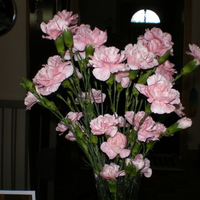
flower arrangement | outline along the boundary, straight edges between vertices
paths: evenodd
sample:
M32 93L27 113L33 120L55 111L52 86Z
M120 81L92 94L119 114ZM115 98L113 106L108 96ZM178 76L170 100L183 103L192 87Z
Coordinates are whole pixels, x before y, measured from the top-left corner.
M114 46L108 47L104 45L107 40L107 33L96 28L92 30L89 25L82 24L78 26L78 15L73 15L73 13L65 10L57 13L48 23L41 22L41 29L45 34L44 38L54 41L58 54L48 58L47 64L42 67L31 81L25 78L21 85L28 90L25 100L26 109L30 110L33 105L37 103L51 111L60 121L55 129L61 134L65 134L66 139L77 143L85 154L98 182L101 184L100 191L101 195L105 196L101 199L129 199L127 190L132 191L132 185L135 179L143 175L146 177L151 177L152 173L150 166L150 160L146 157L149 152L160 139L165 136L171 136L175 133L192 125L191 119L185 117L184 109L181 103L179 90L174 89L174 84L181 76L186 75L195 70L200 63L200 49L195 44L189 45L190 52L186 53L194 58L178 72L174 68L174 64L168 60L169 56L173 56L173 44L171 35L158 28L147 29L143 35L139 36L136 44L129 44L125 46L124 50L120 50ZM165 122L161 122L159 117L165 115L169 115L175 112L180 119L167 127ZM62 101L68 110L67 114L60 110L57 105L58 101ZM51 101L50 96L57 96L57 101ZM107 187L104 192L103 187ZM105 191L110 191L108 195Z

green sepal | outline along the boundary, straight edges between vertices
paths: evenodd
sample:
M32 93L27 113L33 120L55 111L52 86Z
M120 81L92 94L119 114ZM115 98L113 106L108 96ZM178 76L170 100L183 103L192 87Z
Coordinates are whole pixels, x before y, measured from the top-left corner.
M131 174L134 168L133 164L130 162L126 165L125 166L125 170L126 174Z
M117 181L112 180L108 180L108 184L109 190L111 193L117 193Z
M109 78L106 82L108 85L112 86L114 82L114 75L112 73Z
M137 77L139 70L130 70L129 74L129 78L132 80L133 80Z
M170 50L166 51L166 52L163 56L158 58L158 63L161 64L165 62L168 58L170 54Z

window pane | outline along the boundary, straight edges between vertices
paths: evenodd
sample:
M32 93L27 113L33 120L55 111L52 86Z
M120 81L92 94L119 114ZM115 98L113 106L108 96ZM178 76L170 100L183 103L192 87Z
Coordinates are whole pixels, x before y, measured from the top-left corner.
M151 10L147 10L143 9L138 11L132 16L131 21L131 23L160 23L160 20L157 14Z

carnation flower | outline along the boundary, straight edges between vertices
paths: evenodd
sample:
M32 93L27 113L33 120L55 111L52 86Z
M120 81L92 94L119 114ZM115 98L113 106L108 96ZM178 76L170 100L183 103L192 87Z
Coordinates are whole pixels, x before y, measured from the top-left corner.
M92 67L94 67L93 72L93 74L97 80L105 81L110 77L110 73L115 73L119 71L125 71L126 69L125 65L123 62L125 59L125 55L122 53L120 54L118 49L115 47L111 47L101 46L101 47L96 49L93 56L91 56L91 60L89 62Z

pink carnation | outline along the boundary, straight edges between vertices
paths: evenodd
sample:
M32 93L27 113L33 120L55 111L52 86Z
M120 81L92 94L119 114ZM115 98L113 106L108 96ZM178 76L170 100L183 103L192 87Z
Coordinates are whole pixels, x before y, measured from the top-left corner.
M143 69L147 69L155 67L157 64L158 66L158 62L154 53L150 52L141 42L142 41L138 41L138 43L133 46L132 44L128 44L125 48L125 52L127 57L127 63L130 68L130 69L134 70Z
M125 172L124 170L120 171L119 172L119 167L121 166L114 164L116 163L111 163L110 165L106 164L104 166L102 172L100 172L100 176L104 178L105 179L111 180L110 179L117 181L116 180L116 178L120 176L125 176Z
M91 120L90 124L91 132L95 135L99 135L106 134L111 136L112 138L117 132L117 124L119 123L117 119L116 119L114 115L106 114L103 116L101 115L96 118L92 120Z
M40 94L44 95L48 95L52 93L53 92L57 91L62 81L69 77L73 74L73 67L70 61L64 62L63 63L61 57L56 55L57 56L50 57L48 60L47 65L44 65L44 67L40 69L36 75L33 79L33 83L35 84L36 88Z
M48 35L49 36L43 36L44 38L56 40L59 35L61 34L64 29L68 29L68 28L72 30L72 32L74 32L73 29L74 29L74 25L76 25L78 21L78 15L72 15L72 12L68 12L65 10L61 11L63 12L58 12L47 24L43 22L42 22L40 26L42 31Z
M141 112L136 113L134 120L134 126L135 124L134 129L136 131L138 131L138 140L141 141L145 142L150 139L154 137L155 125L155 121L151 118L153 117L147 116L146 118L145 114L146 115L144 111L139 111ZM141 125L141 120L144 120L142 124Z
M166 113L170 113L174 111L176 109L175 104L179 104L180 102L180 95L178 91L174 89L172 89L172 83L166 80L162 75L158 74L150 76L147 80L147 86L142 84L136 84L135 86L138 90L139 92L148 97L148 102L151 103L151 111L155 113L162 114Z
M125 118L132 126L134 123L134 115L135 115L134 111L127 111L125 114Z
M158 56L163 56L169 49L172 53L173 42L171 41L172 39L171 35L169 33L163 32L162 31L160 28L155 28L155 27L151 29L152 30L146 29L146 33L142 36L139 37L138 40L141 40L143 44L144 45L148 48L149 52L151 52Z
M152 169L150 167L150 162L146 157L144 160L144 167L141 171L141 173L143 173L145 177L149 178L150 177L152 176Z
M97 90L93 88L92 89L91 91L88 95L88 92L82 92L81 95L82 100L87 100L88 97L93 104L93 102L97 103L101 103L104 102L105 98L106 98L106 94L104 92L103 94L101 90ZM76 101L78 102L77 98Z
M177 71L173 68L174 66L175 65L168 60L165 61L165 62L159 65L156 69L155 73L158 74L159 74L165 77L169 82L173 82L174 78L173 76L176 72Z
M38 102L37 98L29 91L28 90L26 98L24 100L24 105L26 105L26 110L30 110L33 105Z
M200 64L200 49L197 45L193 44L189 44L189 48L191 52L185 52L189 55L192 55L197 62L197 66L198 65Z
M70 119L73 124L74 122L79 125L79 123L77 123L78 119L79 121L82 116L83 116L82 112L69 112L65 118L68 119ZM67 129L68 131L68 127L62 122L59 122L56 128L56 131L58 131L62 133L66 131Z
M126 159L126 165L128 165L130 163L134 164L133 165L136 169L137 170L141 170L144 166L144 162L143 155L142 154L138 154L133 158L135 159L128 159L130 158Z
M80 51L83 51L87 45L91 45L95 48L99 47L107 41L107 33L102 31L97 28L96 27L93 31L91 30L89 25L87 25L83 24L78 27L75 34L73 38L74 44L74 48Z
M129 149L125 149L127 141L126 138L126 136L119 132L118 132L112 137L108 138L107 142L103 142L100 147L103 152L106 153L109 158L109 159L113 159L119 154L121 158L125 158L125 157L129 156L130 152L130 150Z
M65 138L70 141L75 141L76 139L72 132L70 130L69 133L65 135Z
M115 78L116 82L121 83L121 85L123 88L127 88L130 84L129 71L120 71L115 74Z
M115 47L108 47L102 46L99 48L95 49L94 55L92 57L91 55L91 60L89 62L92 67L94 67L93 74L97 80L105 81L110 77L110 73L115 73L119 71L124 71L126 70L125 65L126 64L122 63L125 59L125 55L123 53L121 54L119 53L119 49L118 49Z

